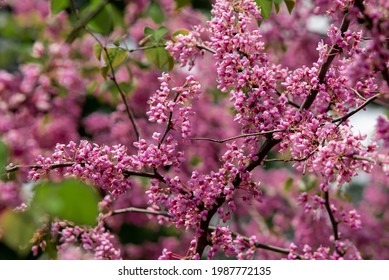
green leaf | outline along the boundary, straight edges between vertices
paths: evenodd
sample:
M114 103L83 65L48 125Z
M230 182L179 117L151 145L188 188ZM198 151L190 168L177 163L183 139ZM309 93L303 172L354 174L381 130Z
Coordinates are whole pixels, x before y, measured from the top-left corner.
M168 32L168 29L164 26L159 27L156 31L155 29L154 34L153 36L154 40L159 42Z
M56 14L67 8L68 8L69 4L68 0L51 0L50 3L51 3L50 8L51 6L51 12L54 14Z
M113 18L114 18L114 14L112 8L112 6L108 4L94 17L89 21L87 26L93 31L104 35L109 35L112 31L114 27Z
M31 205L31 209L37 213L41 212L49 214L52 219L57 218L68 220L80 225L88 225L92 226L96 224L96 219L98 215L98 208L99 196L95 190L92 187L74 179L70 179L59 183L49 183L37 185L34 189L35 193Z
M291 13L296 3L296 0L284 0L287 7L289 13Z
M145 50L145 55L149 61L150 61L154 64L160 69L168 70L169 71L173 69L174 65L174 60L173 58L167 50L163 47L154 47L156 48L152 48Z
M285 1L283 0L273 0L274 3L279 5L280 4Z
M261 9L261 14L264 19L268 18L270 16L272 8L273 2L272 0L256 0L256 2Z
M191 32L189 30L185 29L182 29L178 30L172 33L171 37L174 42L176 42L177 41L176 37L181 34L182 35L187 35Z
M181 8L182 8L191 4L191 0L175 0L176 4L176 5L175 9L178 10Z
M154 30L151 28L146 26L144 29L144 33L145 37L150 39L155 43L159 43L164 40L161 39L168 33L168 29L164 26L159 27L158 29Z
M100 72L103 78L106 79L107 79L108 72L109 70L109 66L105 66L100 68Z
M96 43L93 48L93 52L96 58L100 61L101 57L101 54L103 49L100 43Z
M164 18L164 14L159 4L152 2L149 6L147 11L146 12L146 16L152 18L155 23L159 24L163 22L165 17Z
M27 256L31 249L32 245L31 241L35 233L38 228L38 224L32 216L27 212L17 213L10 210L5 210L0 217L0 227L2 231L1 239L5 244L16 252L17 252L19 256Z
M0 178L3 177L4 172L5 174L5 169L7 165L8 161L8 154L9 156L8 148L1 140L0 142Z
M103 56L106 63L109 67L111 63L111 66L114 68L118 66L124 62L126 60L127 56L127 51L123 49L116 47L112 48L109 48L107 49L108 57L107 59L107 55L104 51L104 55Z

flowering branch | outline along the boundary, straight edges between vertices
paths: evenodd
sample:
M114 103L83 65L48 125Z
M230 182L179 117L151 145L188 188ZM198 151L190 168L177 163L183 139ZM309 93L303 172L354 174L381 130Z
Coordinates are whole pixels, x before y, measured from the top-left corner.
M288 255L292 252L288 249L283 248L276 246L270 245L256 241L255 240L254 246L257 248L266 249L264 250L272 251L278 253L285 254L283 255ZM233 237L241 237L244 241L249 242L251 242L250 238L246 236L243 236L237 232L231 231L230 232ZM298 259L304 259L304 257L298 254L294 253L293 253L296 257ZM215 231L216 229L216 227L214 226L210 226L209 229L211 231Z
M338 45L334 44L331 48L329 52L328 57L325 63L321 66L319 71L318 78L319 79L318 84L321 84L325 82L326 75L337 53L338 54L341 50L341 49ZM312 104L316 98L317 95L319 91L318 89L313 89L301 105L300 107L300 111L305 110L303 109L307 110ZM346 12L343 18L340 28L341 34L343 38L345 33L349 26L350 22L347 18L348 12Z
M362 14L367 24L367 28L371 31L373 31L374 25L376 21L376 19L374 19L367 14L366 11L365 4L364 6L363 0L356 0L354 4L360 11ZM383 69L380 69L383 78L386 82L389 87L389 71L385 61L387 61L387 56L385 59L385 55L381 52L379 52L379 56L380 56L382 62L380 66ZM382 31L381 25L379 20L376 26L377 30L380 34L384 34ZM386 48L389 48L389 41L386 40ZM378 35L377 38L379 37Z
M380 96L381 95L380 93L371 97L365 101L365 102L355 109L351 111L345 115L336 119L332 120L333 123L335 123L339 122L339 125L358 112L368 105L370 103Z
M86 163L84 162L79 163L75 162L65 162L63 163L58 163L47 165L14 165L10 165L5 168L6 173L9 173L17 171L21 169L42 169L51 170L69 167L71 167L77 164L79 164L84 167ZM122 172L125 177L135 176L148 178L157 179L163 182L165 182L165 180L162 175L155 171L154 173L142 172L124 169L123 168Z

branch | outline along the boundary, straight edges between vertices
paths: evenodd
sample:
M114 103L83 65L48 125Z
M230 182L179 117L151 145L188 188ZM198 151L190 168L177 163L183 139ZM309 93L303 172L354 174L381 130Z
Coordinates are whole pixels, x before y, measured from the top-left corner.
M339 122L338 126L350 117L355 114L359 111L365 107L370 103L380 96L381 95L380 93L371 97L365 101L365 102L355 109L351 111L342 117L332 120L332 124L333 123Z
M202 44L201 45L197 45L198 48L204 50L205 50L213 54L216 54L216 51Z
M320 68L318 76L319 80L318 84L321 84L325 82L325 78L328 71L337 53L338 54L341 50L336 44L332 46L330 50L326 61ZM314 89L316 90L312 90L301 105L300 107L300 111L305 110L303 109L307 110L312 104L316 98L316 97L318 93L318 89ZM348 28L350 22L347 18L348 13L346 13L343 18L342 23L340 27L340 30L343 37L345 35L344 34Z
M173 111L170 111L168 120L166 128L162 137L158 143L158 149L160 148L168 133L173 127L172 128L172 123ZM175 104L177 100L180 94L181 93L177 93L174 99L173 100Z
M130 208L126 208L120 209L112 210L108 216L112 216L114 215L126 213L141 213L153 215L157 215L164 216L170 218L172 218L172 216L166 212L151 210L141 208L133 207L128 207Z
M335 241L337 241L339 240L339 236L338 227L339 222L335 220L335 218L331 209L329 198L329 192L327 191L324 192L325 203L325 207L329 216L332 227L334 237ZM337 253L341 256L342 256L346 253L342 251L340 251L335 245L335 249Z
M216 202L208 212L206 219L200 222L200 229L203 233L198 237L197 244L195 250L200 256L204 253L205 247L212 244L210 237L209 230L208 230L210 221L215 213L216 213L218 208L222 206L226 199L224 195L222 195L216 199ZM250 162L245 168L244 172L251 172L255 168L261 164L269 152L278 144L283 140L281 139L274 139L272 133L267 135L266 141L260 146L258 151L256 155L257 159ZM319 83L324 83L326 75L333 60L335 56L339 53L340 49L337 45L333 45L330 50L327 60L321 67L319 71ZM300 107L300 111L309 109L318 94L318 90L312 90ZM343 19L340 29L343 35L346 30L347 30L350 23L347 17L347 12ZM238 188L243 179L238 174L233 181L233 185L235 189Z
M66 40L66 43L71 44L76 38L77 34L80 30L85 28L89 21L90 21L101 12L104 8L110 1L111 0L104 0L96 7L97 8L86 15L86 16L80 19L79 20L73 29L68 36ZM74 4L72 0L72 6L74 9ZM78 15L78 13L75 14Z
M154 173L142 172L135 171L129 170L122 170L123 175L126 177L134 176L150 178L155 179L157 179L165 183L166 182L162 175L155 171Z
M277 132L283 132L286 130L271 130L273 131L268 131L253 133L242 134L240 135L227 138L223 139L216 139L204 137L191 138L190 140L203 141L207 141L219 143L223 143L229 141L241 138L249 137L253 136L257 136L271 134Z
M43 169L46 167L42 165L15 165L9 164L5 169L6 173L9 173L17 171L21 169ZM69 167L74 166L75 162L66 162L64 163L51 164L49 167L50 170ZM82 165L86 163L81 163Z
M60 163L52 164L47 167L43 165L10 165L5 168L6 173L9 173L14 172L21 169L43 169L47 168L51 170L62 168L70 167L76 164L81 164L83 167L87 163L83 162L79 163L75 162L63 162L65 163ZM165 182L165 180L162 175L157 172L151 173L124 169L123 168L122 173L125 177L135 176L148 178L157 179L163 182Z

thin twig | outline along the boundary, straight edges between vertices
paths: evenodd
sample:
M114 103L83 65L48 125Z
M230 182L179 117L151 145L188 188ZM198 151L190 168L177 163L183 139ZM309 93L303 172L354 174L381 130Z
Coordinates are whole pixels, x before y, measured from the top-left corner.
M338 223L339 225L338 221L336 221L330 206L329 193L328 191L325 191L324 194L325 203L324 204L330 219L331 224L335 241L337 241L339 240ZM346 253L345 252L338 250L340 249L336 246L335 245L335 249L337 253L341 256L342 256Z
M130 207L126 208L113 210L110 212L110 216L126 213L141 213L153 215L164 216L169 218L173 218L172 217L169 213L165 212L152 210L134 207Z
M152 173L146 172L142 172L130 170L122 170L123 175L127 177L134 176L150 178L157 179L163 182L165 182L165 180L162 175L161 175L157 172Z
M6 173L9 173L17 171L21 169L43 169L48 168L46 169L52 170L62 168L70 167L76 164L81 164L79 165L85 166L87 162L65 162L63 163L57 163L46 166L42 165L10 165L5 168ZM165 182L165 180L162 175L157 172L152 173L146 172L138 171L123 169L122 172L125 177L135 176L148 178L157 179L163 182Z
M198 48L204 50L205 50L213 54L216 54L216 51L202 44L201 45L197 45Z
M233 140L241 138L264 135L270 134L278 132L283 132L286 130L274 130L270 131L266 131L262 132L252 133L243 134L227 138L223 139L216 139L204 137L191 138L190 140L199 141L208 141L218 143L222 143Z
M106 5L111 1L109 0L104 0L92 11L89 13L84 17L79 19L79 20L68 36L66 40L66 43L70 44L76 39L77 35L77 34L81 29L85 28L88 23L89 22L103 10ZM74 8L75 7L74 3L72 3L72 7ZM75 11L77 18L79 14Z
M339 125L356 113L361 110L374 100L381 95L380 93L371 97L365 101L365 102L355 109L351 111L342 117L332 120L332 123L336 123L339 122Z
M170 111L169 115L168 120L165 131L164 132L162 137L158 143L158 148L160 148L163 142L167 136L168 132L174 127L172 125L173 111ZM180 92L178 92L175 97L173 101L175 104L180 94Z
M102 47L108 62L109 70L111 71L111 75L109 77L114 84L118 91L125 106L127 115L130 120L136 136L136 137L139 142L140 136L138 126L137 126L133 112L128 103L125 94L117 81L116 76L112 62L109 55L107 47L105 46L97 36L86 27L86 25L92 18L87 17L84 19L80 19L80 29L82 28L95 39L98 44ZM72 0L72 8L77 17L79 17L78 11L75 9L74 0ZM99 5L102 5L100 12L102 8L103 9L105 5L109 3L110 0L106 0ZM88 22L85 20L89 18ZM101 7L99 6L96 10Z
M46 167L42 165L10 165L5 168L6 173L9 173L17 171L21 169L43 169ZM65 162L63 163L58 163L49 165L48 168L50 170L56 169L70 167L77 163L75 162ZM85 163L81 163L79 164L83 164Z

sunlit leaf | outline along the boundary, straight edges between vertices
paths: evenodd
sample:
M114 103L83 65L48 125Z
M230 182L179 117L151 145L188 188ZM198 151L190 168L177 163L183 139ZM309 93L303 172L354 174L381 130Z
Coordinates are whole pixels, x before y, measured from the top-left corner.
M165 17L164 18L164 14L159 4L153 2L148 6L148 10L146 11L146 15L153 19L154 22L158 24L163 22Z
M56 14L69 7L69 1L67 0L51 0L50 3L50 8L52 13L55 14Z
M156 48L152 48L145 50L145 54L149 61L150 61L154 64L160 69L164 69L169 71L173 68L174 64L174 60L168 51L163 47L154 47Z
M256 0L256 2L261 9L261 13L262 17L266 19L267 18L270 16L272 8L273 2L272 0Z
M116 47L112 48L108 48L106 54L105 51L103 56L105 61L108 66L112 66L114 68L118 66L124 62L126 60L127 56L127 51L123 49ZM107 52L108 54L108 59L107 56Z
M30 214L31 213L16 213L10 210L5 210L0 217L0 227L2 232L1 236L1 240L21 256L26 256L30 251L32 246L31 242L35 232L38 228L38 224Z
M50 215L51 218L58 218L68 220L81 225L95 225L98 212L98 208L99 196L96 191L92 187L85 184L74 179L70 179L59 183L46 183L38 185L34 188L34 196L31 205L31 209L38 212L41 211Z
M95 56L98 60L100 60L102 51L103 49L101 45L102 44L96 43L93 48L93 52Z

